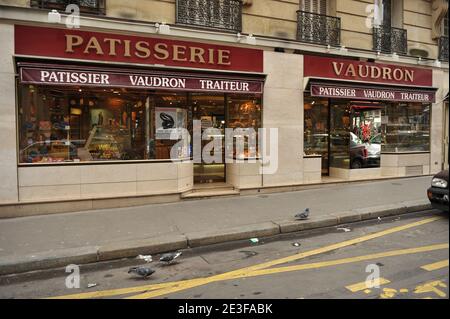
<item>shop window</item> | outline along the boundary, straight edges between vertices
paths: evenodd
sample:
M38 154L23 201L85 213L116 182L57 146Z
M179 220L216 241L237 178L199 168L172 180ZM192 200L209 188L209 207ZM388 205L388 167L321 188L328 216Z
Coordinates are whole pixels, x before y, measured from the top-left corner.
M381 121L384 105L376 102L355 102L350 103L351 117L350 148L350 168L354 169L357 168L380 167L381 151L382 138L381 137Z
M355 149L354 144L350 145L350 139L351 121L349 104L345 101L332 101L330 104L330 151L329 155L330 159L330 167L349 169L351 165L350 162L351 160L350 153L355 154L357 150ZM350 150L351 145L352 149Z
M329 133L329 114L328 99L318 98L313 98L305 97L304 106L304 152L306 156L313 156L320 155L322 158L322 174L328 174L328 155Z
M19 158L20 163L47 163L134 160L157 159L170 159L170 147L177 142L170 140L172 131L187 127L189 113L187 111L186 94L149 94L144 91L132 91L125 89L88 89L72 87L56 87L20 85L19 132L20 153ZM180 157L190 156L186 148L180 151Z
M157 93L149 96L150 119L149 154L149 159L170 159L172 147L183 138L183 130L188 128L188 120L191 116L187 103L187 93ZM186 158L190 156L189 144L179 145L172 155L176 158Z
M239 134L239 129L242 130L243 145L242 149L236 147L237 137L235 136L233 147L233 155L235 158L242 159L257 158L260 156L258 147L259 143L258 129L261 128L261 99L259 95L243 95L232 94L227 95L228 113L228 127L234 129L235 132Z
M384 105L377 102L353 101L332 101L331 105L330 116L330 167L349 169L374 168L380 167L380 163L382 142L381 130L382 116Z
M426 151L430 151L430 105L419 103L390 103L385 106L384 117L382 123L382 131L385 143L382 149L383 152L405 152Z
M258 138L258 130L261 126L261 95L209 94L139 90L133 90L122 88L86 88L71 86L53 86L20 84L18 88L19 96L18 122L19 130L19 162L24 164L45 163L110 161L186 159L192 157L192 124L193 114L202 121L202 125L214 127L223 130L227 127L234 128L252 128L254 133L252 137L246 137L244 153L239 155L240 158L256 157L260 155L249 141Z

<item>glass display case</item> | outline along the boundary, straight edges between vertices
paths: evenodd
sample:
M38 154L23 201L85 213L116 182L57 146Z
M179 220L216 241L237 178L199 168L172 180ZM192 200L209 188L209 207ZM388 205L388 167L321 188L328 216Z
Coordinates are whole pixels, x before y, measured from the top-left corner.
M393 104L386 105L385 113L386 119L382 125L383 145L382 152L418 152L422 151L427 152L430 148L430 107L428 104L414 103L403 103Z
M261 126L261 100L259 96L228 95L227 102L228 100L228 127L233 129L235 132L235 137L233 146L233 157L237 159L254 159L259 158L258 139L258 130ZM236 146L236 140L240 140L242 144L242 149L238 149ZM242 136L238 135L241 130Z

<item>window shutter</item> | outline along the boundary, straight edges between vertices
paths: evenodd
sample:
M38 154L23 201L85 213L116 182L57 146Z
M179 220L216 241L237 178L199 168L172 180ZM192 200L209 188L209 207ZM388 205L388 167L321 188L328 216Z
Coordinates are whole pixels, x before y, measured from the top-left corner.
M301 0L300 4L301 6L300 10L304 11L319 14L326 14L327 12L327 7L326 9L327 4L327 0Z
M319 12L318 13L325 15L327 14L327 0L320 0Z

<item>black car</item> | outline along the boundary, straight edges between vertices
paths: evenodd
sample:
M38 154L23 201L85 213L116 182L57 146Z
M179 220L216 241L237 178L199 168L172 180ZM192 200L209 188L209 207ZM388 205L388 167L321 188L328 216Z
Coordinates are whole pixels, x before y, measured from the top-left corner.
M433 208L449 212L449 170L444 170L434 176L431 183L432 186L428 189L427 194Z

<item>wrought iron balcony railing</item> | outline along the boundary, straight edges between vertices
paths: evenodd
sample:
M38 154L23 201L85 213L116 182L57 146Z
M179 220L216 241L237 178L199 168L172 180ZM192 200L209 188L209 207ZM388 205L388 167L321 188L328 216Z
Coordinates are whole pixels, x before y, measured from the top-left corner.
M449 47L448 36L441 36L439 39L439 54L438 58L440 61L444 61L448 62L449 60Z
M297 40L299 41L313 43L336 46L340 46L340 39L341 21L339 17L335 17L312 13L299 10L297 13Z
M228 30L236 32L240 32L242 29L242 0L176 0L176 21L178 24L193 25L208 28L212 28Z
M388 26L378 26L373 28L373 50L385 53L390 53L407 54L407 32L405 29L401 29Z
M55 9L59 11L65 12L66 7L70 4L78 5L80 9L80 13L91 14L98 14L105 15L105 0L30 0L30 6L35 8L39 8L52 10Z

